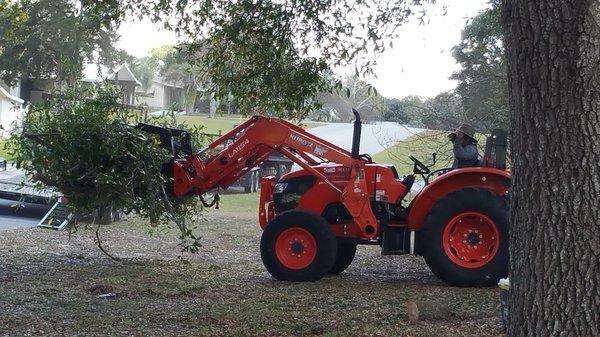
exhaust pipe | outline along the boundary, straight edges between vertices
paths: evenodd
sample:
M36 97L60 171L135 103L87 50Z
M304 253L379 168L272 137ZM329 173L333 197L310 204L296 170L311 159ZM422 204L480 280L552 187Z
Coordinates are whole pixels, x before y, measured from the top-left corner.
M352 111L355 117L353 133L352 146L351 152L352 158L359 158L359 151L361 136L361 127L362 125L360 116L357 110L353 108Z

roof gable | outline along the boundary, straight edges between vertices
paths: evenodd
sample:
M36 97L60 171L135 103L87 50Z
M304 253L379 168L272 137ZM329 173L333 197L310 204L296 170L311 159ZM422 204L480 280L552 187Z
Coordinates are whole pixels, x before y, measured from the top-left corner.
M142 86L141 82L137 79L131 70L125 62L117 68L112 72L109 73L106 68L106 67L95 64L89 64L84 67L83 72L83 81L90 82L97 82L105 80L115 81L134 82L136 83L136 86Z
M108 81L109 80L122 81L126 81L135 82L137 86L142 86L141 82L137 79L126 63L123 63L111 74L107 76Z
M11 101L15 102L19 104L23 104L24 102L24 100L18 97L11 95L4 87L0 85L0 98L5 98Z

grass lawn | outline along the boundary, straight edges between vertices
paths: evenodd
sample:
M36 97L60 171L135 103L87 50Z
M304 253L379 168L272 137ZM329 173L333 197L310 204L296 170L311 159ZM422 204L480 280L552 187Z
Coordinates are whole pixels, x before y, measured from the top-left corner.
M202 132L209 133L218 134L220 129L222 134L230 130L235 126L233 125L238 125L246 121L250 116L230 115L232 116L225 115L214 118L210 118L206 116L178 116L178 120L182 121L190 125L205 126ZM318 124L308 122L301 124L302 127L307 128L318 126Z
M428 165L432 163L432 153L437 153L436 165L434 165L432 170L442 168L451 167L453 162L452 143L448 140L446 131L440 131L428 130L414 135L379 153L373 155L373 160L378 163L386 163L393 164L397 169L400 175L412 173L413 163L407 156L411 154L425 164ZM486 136L482 134L477 134L479 153L483 154Z
M251 193L244 193L232 192L228 191L220 194L221 199L220 200L219 211L225 212L229 212L245 214L249 214L257 217L258 212L258 208L259 192Z
M204 128L201 132L209 133L218 134L220 129L222 134L230 130L236 125L243 123L247 118L236 115L232 115L231 117L225 116L214 118L209 118L205 116L178 116L178 120L182 121L190 125L197 126L203 126Z
M352 264L342 275L327 277L318 282L302 283L276 281L266 271L261 261L259 248L261 232L257 219L258 193L237 193L229 191L221 196L220 210L206 209L196 230L203 244L198 254L185 255L182 262L175 228L164 226L154 230L135 217L102 228L100 234L104 248L124 260L123 264L111 261L96 248L94 229L82 227L73 234L34 228L3 231L0 236L0 281L2 285L0 300L0 336L313 336L503 336L498 318L499 306L498 290L494 288L457 288L444 285L431 272L420 256L381 256L379 246L360 246ZM426 133L411 137L390 150L375 156L376 161L396 163L401 171L409 172L411 167L399 159L410 152L427 162L429 152L443 139L441 135ZM407 318L405 303L411 300L446 306L450 309L445 316L410 324ZM98 294L115 293L111 299L99 299ZM425 146L427 138L433 145Z
M93 230L81 229L74 234L33 228L4 231L0 237L0 281L3 287L0 302L0 336L312 336L501 336L498 314L499 299L496 289L457 288L444 285L433 276L421 258L413 256L381 256L377 246L360 246L353 264L340 276L331 276L314 283L299 283L276 281L266 272L260 259L259 245L261 232L255 214L249 215L231 211L235 204L224 202L223 209L207 212L199 229L203 246L198 254L186 256L187 263L180 262L176 230L168 229L148 234L147 227L135 218L101 228L101 236L104 247L113 254L124 259L124 263L117 263L110 260L95 247ZM450 306L450 312L444 317L412 324L407 321L405 303L408 299ZM100 299L96 296L111 292L117 295L110 299Z
M451 166L453 158L451 144L448 140L445 132L437 131L424 131L408 138L381 152L374 155L373 160L378 163L386 163L394 165L400 175L412 173L413 163L407 156L412 155L428 166L432 161L432 153L437 153L436 169Z
M9 160L13 157L9 155L7 149L6 151L5 146L6 142L4 140L0 140L0 157L1 157L5 159Z

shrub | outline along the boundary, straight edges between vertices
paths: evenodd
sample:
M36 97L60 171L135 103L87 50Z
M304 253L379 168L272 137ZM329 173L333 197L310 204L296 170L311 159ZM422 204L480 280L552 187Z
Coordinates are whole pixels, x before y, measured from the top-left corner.
M17 166L25 170L40 187L58 189L68 200L68 205L76 214L85 215L100 209L112 209L136 214L148 220L154 225L175 222L181 231L185 249L196 251L199 245L186 220L188 216L197 214L200 207L195 197L171 198L165 186L170 178L161 173L162 164L170 155L168 150L160 146L156 136L136 129L127 124L140 117L125 109L119 102L122 94L114 87L101 86L71 90L43 103L30 108L19 125L21 132L14 133L10 139L8 146ZM195 142L199 142L197 130L191 133ZM166 125L165 119L156 122Z

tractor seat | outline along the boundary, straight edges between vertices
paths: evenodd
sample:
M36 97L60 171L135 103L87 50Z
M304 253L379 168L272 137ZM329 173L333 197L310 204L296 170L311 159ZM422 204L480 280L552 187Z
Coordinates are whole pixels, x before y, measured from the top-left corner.
M401 200L410 192L413 185L415 181L415 175L410 174L403 178L404 179L400 182L406 187L406 189L405 193L401 196L400 200Z
M507 131L499 129L494 129L489 137L487 137L485 148L484 157L479 166L492 167L504 170L506 169L507 141Z

